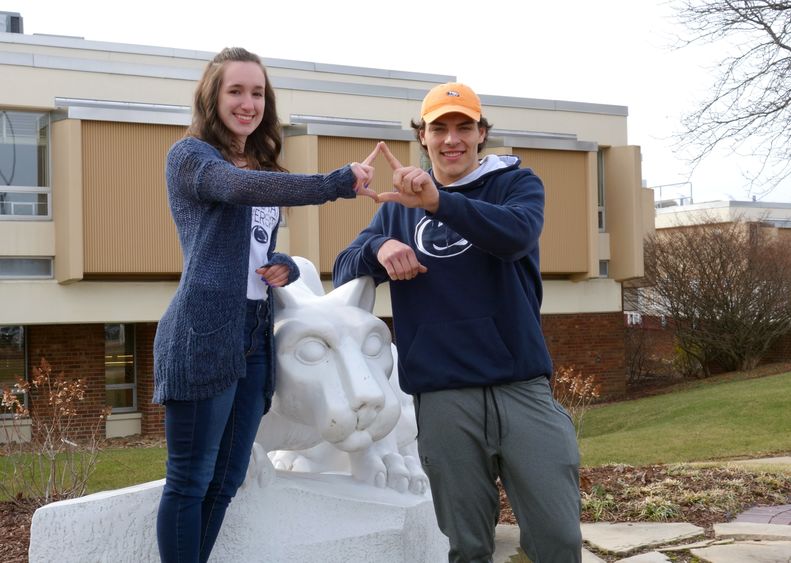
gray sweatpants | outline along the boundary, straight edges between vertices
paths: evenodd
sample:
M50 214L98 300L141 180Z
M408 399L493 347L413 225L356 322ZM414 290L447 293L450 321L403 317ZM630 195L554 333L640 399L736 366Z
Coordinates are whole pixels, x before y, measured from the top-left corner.
M547 379L541 377L529 381L481 388L470 388L422 393L416 399L419 455L429 480L439 527L450 540L449 563L489 563L494 550L494 530L498 516L499 498L496 480L500 476L520 527L520 545L533 563L579 563L581 559L580 504L578 472L579 456L574 427L568 414L553 398Z

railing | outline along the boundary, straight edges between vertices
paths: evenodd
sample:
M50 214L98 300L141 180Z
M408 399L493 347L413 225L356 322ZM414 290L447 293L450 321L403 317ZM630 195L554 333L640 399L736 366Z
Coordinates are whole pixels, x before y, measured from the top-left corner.
M0 219L8 219L17 217L32 218L50 218L51 200L51 194L48 189L36 188L18 188L16 186L14 190L0 191ZM41 196L45 196L43 202Z

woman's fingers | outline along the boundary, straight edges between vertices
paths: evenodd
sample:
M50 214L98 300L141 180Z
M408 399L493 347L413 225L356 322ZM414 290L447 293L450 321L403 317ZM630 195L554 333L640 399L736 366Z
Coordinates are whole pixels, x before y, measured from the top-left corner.
M378 143L377 148L385 157L392 169L395 171L403 167L399 160L393 155L386 143L382 141L383 142Z
M362 163L362 164L366 165L371 166L376 157L381 151L381 147L384 143L379 141L375 146L374 150L370 153Z

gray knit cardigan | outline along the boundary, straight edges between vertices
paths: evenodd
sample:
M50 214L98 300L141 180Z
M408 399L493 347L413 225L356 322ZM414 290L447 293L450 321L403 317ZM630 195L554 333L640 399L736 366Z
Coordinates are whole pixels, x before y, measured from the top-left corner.
M325 175L301 175L267 171L240 170L225 160L215 147L196 138L187 137L173 144L167 156L166 175L169 205L177 230L183 255L183 270L177 290L158 325L154 343L154 403L163 403L168 400L198 400L211 397L226 389L245 373L244 331L251 220L251 206L298 206L356 197L353 188L355 177L349 165ZM273 252L277 233L275 229L270 247L270 263L283 263L289 265L291 281L299 275L294 264L287 256Z

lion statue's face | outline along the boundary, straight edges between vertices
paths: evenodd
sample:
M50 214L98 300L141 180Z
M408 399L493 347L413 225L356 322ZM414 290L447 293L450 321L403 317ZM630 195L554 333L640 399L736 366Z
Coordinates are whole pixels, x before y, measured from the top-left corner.
M386 325L369 311L373 304L374 285L370 278L356 279L325 295L319 293L316 281L302 280L276 291L277 302L275 324L277 384L272 406L273 411L285 418L313 428L327 441L342 450L357 451L380 439L392 430L400 414L400 405L388 381L393 367L390 332Z

